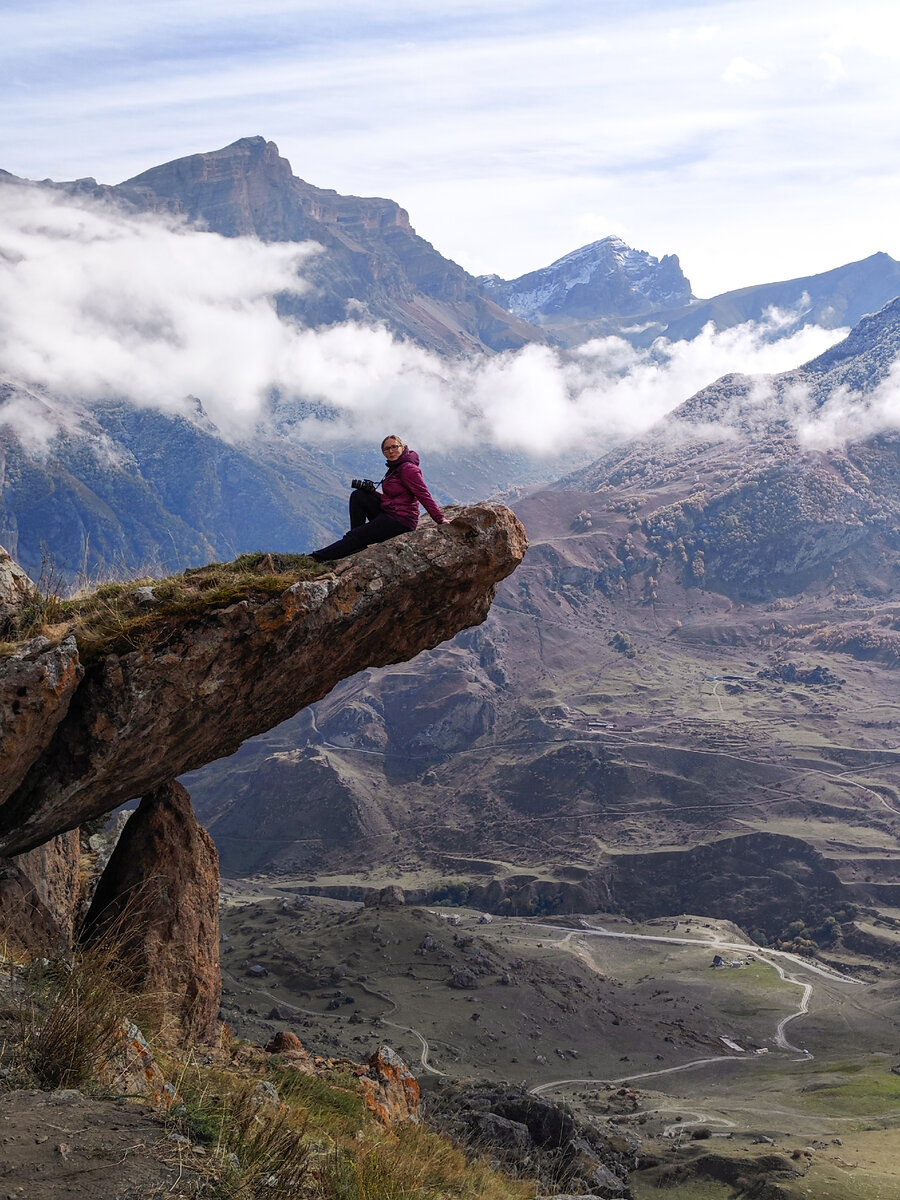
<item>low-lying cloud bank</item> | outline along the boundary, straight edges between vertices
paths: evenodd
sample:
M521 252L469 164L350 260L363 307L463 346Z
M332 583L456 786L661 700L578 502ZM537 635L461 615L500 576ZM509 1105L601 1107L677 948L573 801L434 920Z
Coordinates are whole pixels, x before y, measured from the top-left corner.
M454 450L484 443L541 457L599 453L614 440L641 432L703 386L727 372L774 373L805 363L844 334L810 327L772 340L782 315L773 312L770 325L745 325L718 334L709 328L691 342L658 343L650 350L636 350L619 338L598 339L567 355L536 345L515 352L468 361L448 361L413 344L399 342L386 330L353 323L312 331L278 317L275 297L304 291L303 266L316 247L225 238L157 217L135 215L34 187L0 184L0 379L25 384L33 396L0 406L0 420L33 445L45 442L55 427L77 428L79 408L114 397L195 419L198 397L207 415L229 439L251 438L276 424L303 442L378 442L387 429L400 431L420 449ZM879 407L879 419L891 428L900 425L896 398ZM829 435L841 437L842 419L829 416Z

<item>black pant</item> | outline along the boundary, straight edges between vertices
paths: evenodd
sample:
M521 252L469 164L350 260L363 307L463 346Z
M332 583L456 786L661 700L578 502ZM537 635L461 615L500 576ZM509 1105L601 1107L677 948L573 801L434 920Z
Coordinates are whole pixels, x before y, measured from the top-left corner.
M319 562L331 561L356 553L369 545L379 543L409 531L407 527L389 515L381 512L382 497L380 493L356 488L350 495L349 510L351 529L339 540L309 555Z

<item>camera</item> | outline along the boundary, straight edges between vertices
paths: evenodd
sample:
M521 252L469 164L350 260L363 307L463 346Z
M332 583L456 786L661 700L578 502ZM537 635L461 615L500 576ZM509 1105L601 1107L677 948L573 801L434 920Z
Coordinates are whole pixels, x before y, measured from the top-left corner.
M369 492L375 492L377 487L376 483L368 479L351 479L351 487L356 490L361 490Z

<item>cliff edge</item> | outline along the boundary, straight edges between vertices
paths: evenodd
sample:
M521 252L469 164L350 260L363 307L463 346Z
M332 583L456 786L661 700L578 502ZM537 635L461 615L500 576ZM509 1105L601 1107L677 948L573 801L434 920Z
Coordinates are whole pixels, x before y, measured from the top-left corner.
M148 645L85 657L76 633L55 644L41 637L15 648L0 664L0 855L17 855L215 759L233 753L245 740L273 727L325 695L338 681L366 668L405 661L485 619L498 582L515 570L527 546L524 529L511 511L495 503L450 510L453 520L441 527L428 522L421 529L342 561L328 575L292 583L280 592L248 598L174 622Z

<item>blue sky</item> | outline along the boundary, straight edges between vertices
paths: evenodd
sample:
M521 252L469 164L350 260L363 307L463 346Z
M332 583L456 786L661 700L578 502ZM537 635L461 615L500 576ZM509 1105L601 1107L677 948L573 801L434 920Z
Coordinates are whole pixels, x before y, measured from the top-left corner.
M11 2L0 4L0 71L5 82L0 167L28 178L93 176L110 184L170 159L260 133L277 144L298 175L317 185L352 194L390 196L406 208L417 231L469 270L514 277L611 232L656 255L676 252L698 295L819 271L883 250L900 258L897 206L900 154L900 6L893 0L692 0L484 0L406 1L210 0Z

